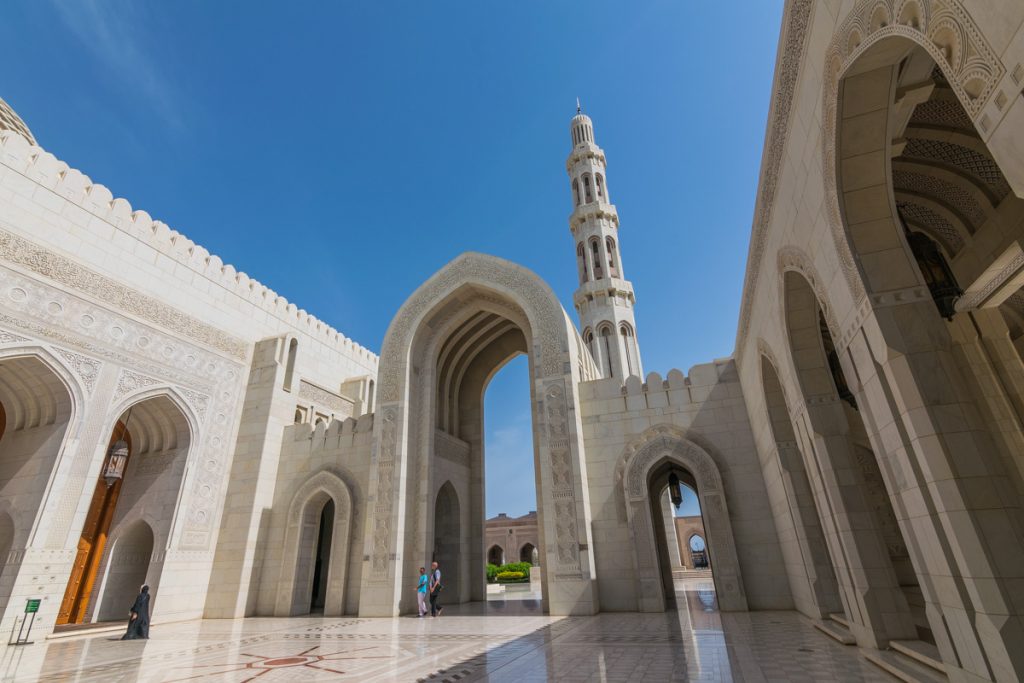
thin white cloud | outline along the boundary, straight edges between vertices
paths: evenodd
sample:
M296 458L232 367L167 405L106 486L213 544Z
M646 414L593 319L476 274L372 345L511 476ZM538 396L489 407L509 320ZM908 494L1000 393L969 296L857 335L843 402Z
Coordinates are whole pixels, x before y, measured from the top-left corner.
M52 0L53 5L62 22L83 44L93 55L103 68L107 69L112 77L139 93L142 97L166 123L176 129L185 127L180 115L181 100L171 82L163 73L147 48L147 43L156 44L151 29L141 11L147 5L124 2L108 2L97 0Z

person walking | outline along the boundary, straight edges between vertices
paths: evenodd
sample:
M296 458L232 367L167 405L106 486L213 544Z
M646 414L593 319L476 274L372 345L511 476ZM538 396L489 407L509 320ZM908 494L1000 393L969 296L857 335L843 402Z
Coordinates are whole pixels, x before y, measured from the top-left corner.
M443 588L441 581L442 574L437 561L431 563L432 571L429 584L430 596L431 616L433 617L441 615L443 609L439 602L440 594Z
M420 573L417 589L418 615L420 618L424 617L427 611L426 600L427 602L428 585L429 581L424 567L420 567L419 571Z
M149 639L149 624L150 620L149 607L150 598L148 585L142 585L140 593L131 607L129 613L130 617L127 629L121 640L142 639Z

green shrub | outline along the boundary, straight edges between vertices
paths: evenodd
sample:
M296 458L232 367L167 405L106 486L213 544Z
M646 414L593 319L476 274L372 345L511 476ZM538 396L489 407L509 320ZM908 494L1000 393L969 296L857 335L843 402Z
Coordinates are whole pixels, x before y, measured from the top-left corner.
M497 582L518 582L524 580L524 573L517 571L501 571L496 576Z
M519 572L529 577L530 570L532 565L528 562L517 562L515 563L509 563L501 566L498 570L500 572Z
M499 572L499 567L496 565L488 563L486 566L486 578L489 583L493 583L496 579L496 577Z

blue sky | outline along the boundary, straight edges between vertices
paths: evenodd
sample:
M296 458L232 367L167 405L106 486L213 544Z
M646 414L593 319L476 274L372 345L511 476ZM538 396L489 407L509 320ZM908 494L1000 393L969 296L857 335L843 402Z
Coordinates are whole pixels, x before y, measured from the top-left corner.
M390 317L417 285L463 250L485 251L521 263L545 278L569 311L576 282L573 248L566 221L571 205L564 163L570 144L568 126L578 95L595 123L596 139L609 156L608 187L620 213L621 264L636 290L638 335L646 370L662 373L728 355L732 350L783 0L738 3L646 2L397 3L387 2L210 2L138 3L90 0L47 2L5 2L0 42L4 71L0 94L25 119L42 146L70 164L369 348L378 350ZM525 361L503 369L488 392L488 480L531 463ZM522 514L534 506L516 486L488 487L488 513Z

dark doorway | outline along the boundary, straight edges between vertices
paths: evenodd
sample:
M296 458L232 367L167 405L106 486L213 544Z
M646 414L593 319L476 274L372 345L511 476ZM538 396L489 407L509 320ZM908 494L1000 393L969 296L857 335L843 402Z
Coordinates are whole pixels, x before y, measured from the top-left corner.
M333 530L334 508L333 500L328 500L321 511L314 566L310 607L310 612L322 612L324 608Z

